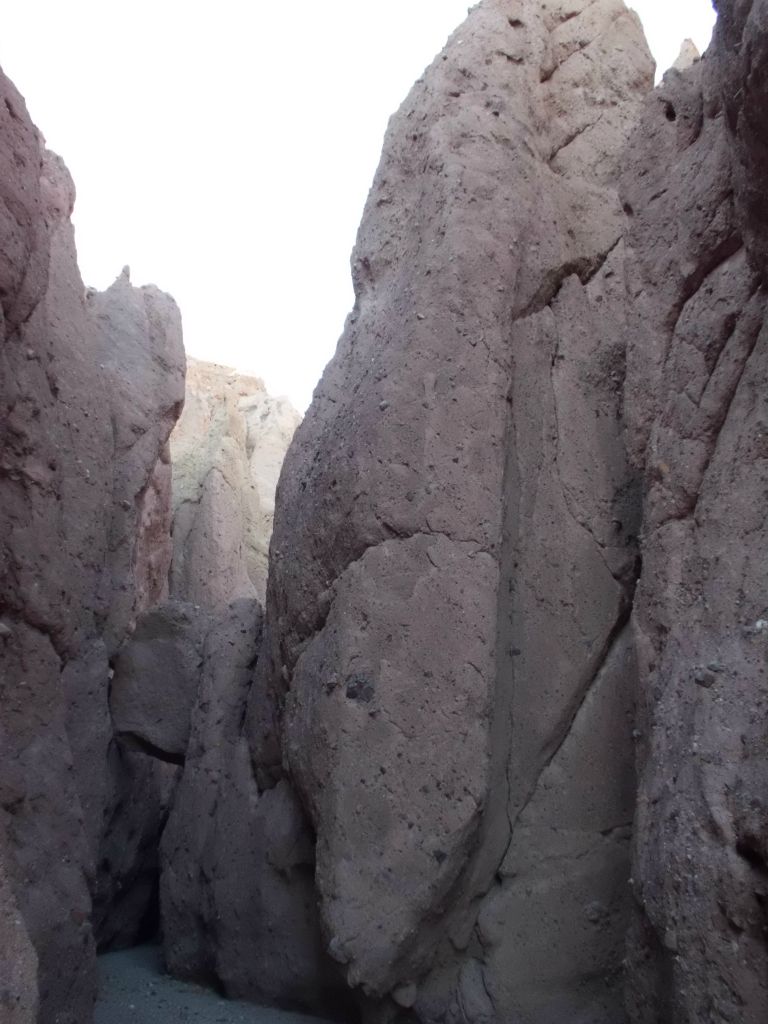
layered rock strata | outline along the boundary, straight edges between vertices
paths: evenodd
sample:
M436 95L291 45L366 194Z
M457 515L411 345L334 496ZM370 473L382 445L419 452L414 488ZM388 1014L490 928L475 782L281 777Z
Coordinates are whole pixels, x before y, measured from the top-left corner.
M108 799L105 765L112 735L107 702L110 660L143 606L160 589L168 568L146 558L145 534L161 520L167 533L171 511L156 500L158 466L183 400L184 361L178 312L171 299L154 289L134 289L124 275L105 294L86 293L78 272L70 221L75 189L60 159L47 152L14 86L0 76L0 336L0 649L0 828L3 834L4 900L14 899L20 921L36 953L41 1023L82 1024L89 1019L94 989L91 897ZM22 1004L32 1007L37 995L21 994ZM30 959L23 953L18 962L20 972Z
M287 399L270 397L261 381L216 364L190 360L188 366L185 410L172 436L173 484L173 557L170 586L174 596L222 612L233 599L257 596L263 603L266 587L268 550L272 527L276 486L283 459L300 417Z
M0 1018L7 1024L36 1024L38 1009L37 958L18 907L6 870L4 861L0 859ZM5 839L0 835L0 850L5 844Z

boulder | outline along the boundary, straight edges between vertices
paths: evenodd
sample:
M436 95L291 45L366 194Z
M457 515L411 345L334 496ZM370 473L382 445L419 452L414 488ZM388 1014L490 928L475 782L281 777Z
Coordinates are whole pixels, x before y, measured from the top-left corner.
M7 875L4 861L0 857L0 1017L5 1024L36 1024L38 1011L37 973L38 966L36 955L14 897L13 888Z
M139 618L135 630L114 659L114 673L110 688L110 707L115 737L162 760L177 764L183 763L189 739L192 709L197 699L202 659L202 650L209 624L208 615L197 606L182 602L167 602L146 612Z

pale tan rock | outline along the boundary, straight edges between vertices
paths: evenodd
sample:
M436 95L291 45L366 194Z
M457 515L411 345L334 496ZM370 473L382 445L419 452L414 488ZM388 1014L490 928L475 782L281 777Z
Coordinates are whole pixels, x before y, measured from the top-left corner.
M209 616L197 607L183 602L166 602L147 611L139 619L135 630L113 660L114 671L110 689L110 711L115 735L127 745L134 746L170 763L183 764L189 739L191 714L197 700L202 663L202 650L209 627Z
M682 72L697 63L701 58L701 54L693 41L687 37L683 42L678 56L672 66L673 69Z
M172 437L174 530L174 553L171 577L173 595L220 611L236 597L258 596L263 602L266 587L268 551L274 510L275 491L282 461L300 417L286 399L269 397L261 381L220 365L189 360L185 410Z

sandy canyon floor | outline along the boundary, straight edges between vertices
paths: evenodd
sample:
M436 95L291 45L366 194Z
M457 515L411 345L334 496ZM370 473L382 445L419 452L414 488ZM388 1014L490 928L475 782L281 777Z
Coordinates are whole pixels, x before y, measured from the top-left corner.
M95 1013L95 1024L317 1024L317 1019L295 1013L226 1000L210 990L176 980L164 973L160 947L144 946L103 956L99 959L99 997Z

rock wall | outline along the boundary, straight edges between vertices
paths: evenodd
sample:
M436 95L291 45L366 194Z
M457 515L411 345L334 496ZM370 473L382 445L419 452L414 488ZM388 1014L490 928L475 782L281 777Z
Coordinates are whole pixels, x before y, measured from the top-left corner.
M104 295L83 291L68 217L75 195L62 163L46 151L12 85L0 77L0 905L0 1012L13 1024L87 1024L93 998L94 931L102 946L133 941L154 922L159 885L165 957L176 975L217 984L228 994L354 1017L349 992L367 1022L570 1024L762 1024L768 1016L765 577L767 468L768 0L721 0L715 43L700 63L686 50L658 90L638 20L619 0L482 0L393 117L352 260L356 301L335 355L292 442L279 483L265 616L260 609L275 478L296 414L267 398L260 383L207 363L193 366L185 415L173 440L173 545L168 437L182 402L183 358L175 306L155 289L133 289L125 272Z
M646 104L628 152L622 192L629 219L630 271L627 409L629 451L644 476L643 567L633 621L640 673L639 756L640 777L633 866L635 913L629 948L629 1006L634 1022L764 1021L768 1015L768 830L766 742L766 537L768 328L766 321L768 139L768 3L723 2L713 44L702 62L682 73L671 72Z
M191 359L188 366L185 410L172 436L173 484L173 554L171 585L172 595L222 612L232 599L257 596L263 603L266 588L268 551L273 519L275 491L283 459L300 418L287 399L270 397L259 379L242 375L229 368Z
M620 1021L626 1012L636 1022L761 1021L766 1017L765 635L764 574L764 318L766 255L766 3L722 2L714 46L701 64L686 50L659 90L649 95L651 67L636 20L620 3L486 2L476 7L392 121L354 254L355 310L289 453L279 488L265 637L247 722L257 776L265 792L287 773L309 816L324 941L371 1017L414 1016L424 1021Z
M640 495L622 445L624 218L617 192L619 158L654 73L638 20L619 2L528 3L488 0L474 9L392 120L353 256L356 307L287 457L280 483L267 602L266 645L251 703L248 727L262 785L289 769L316 834L316 878L326 945L353 986L386 1016L397 1003L423 1019L551 1020L569 1008L576 1020L615 1021L621 1012L620 966L627 914L628 844L633 805L632 705L636 672L627 633L635 570Z
M171 299L154 289L133 289L125 275L103 294L87 293L78 274L70 216L75 190L61 160L47 152L15 88L0 75L0 467L0 815L3 838L4 900L14 899L21 922L36 952L41 1023L82 1024L89 1019L94 990L91 900L108 797L105 764L112 735L107 702L110 660L144 604L153 599L168 568L148 558L147 532L169 524L169 509L157 500L158 465L183 400L184 361L178 312ZM19 997L27 1008L36 1003L37 993L23 992Z
M192 814L198 814L204 795L196 793L196 759L187 764L191 722L208 710L204 649L215 649L234 662L250 664L259 648L260 626L231 633L230 622L243 600L256 616L254 594L263 592L277 474L298 417L287 400L270 398L261 382L221 366L191 361L188 367L185 410L155 468L141 525L147 569L141 588L146 610L137 618L135 629L114 657L109 707L115 739L107 763L110 813L102 836L94 910L95 931L100 949L124 948L155 933L159 925L160 844L172 805L177 801ZM169 909L163 926L168 935L168 960L179 975L216 980L235 993L261 994L254 967L241 969L221 952L216 961L221 978L174 953L180 940L173 911ZM206 740L221 749L222 762L229 765L235 742L218 717L206 728ZM240 667L239 686L229 693L229 712L237 724L243 719L245 700L241 681L251 682ZM245 778L240 785L243 800L235 817L245 822L252 802ZM284 986L296 1004L303 1000L290 971ZM224 795L213 804L222 813L228 798ZM168 872L182 870L168 858ZM190 821L184 827L197 832L200 825ZM184 802L187 791L201 799ZM217 679L230 679L223 667ZM204 884L197 892L203 901Z

